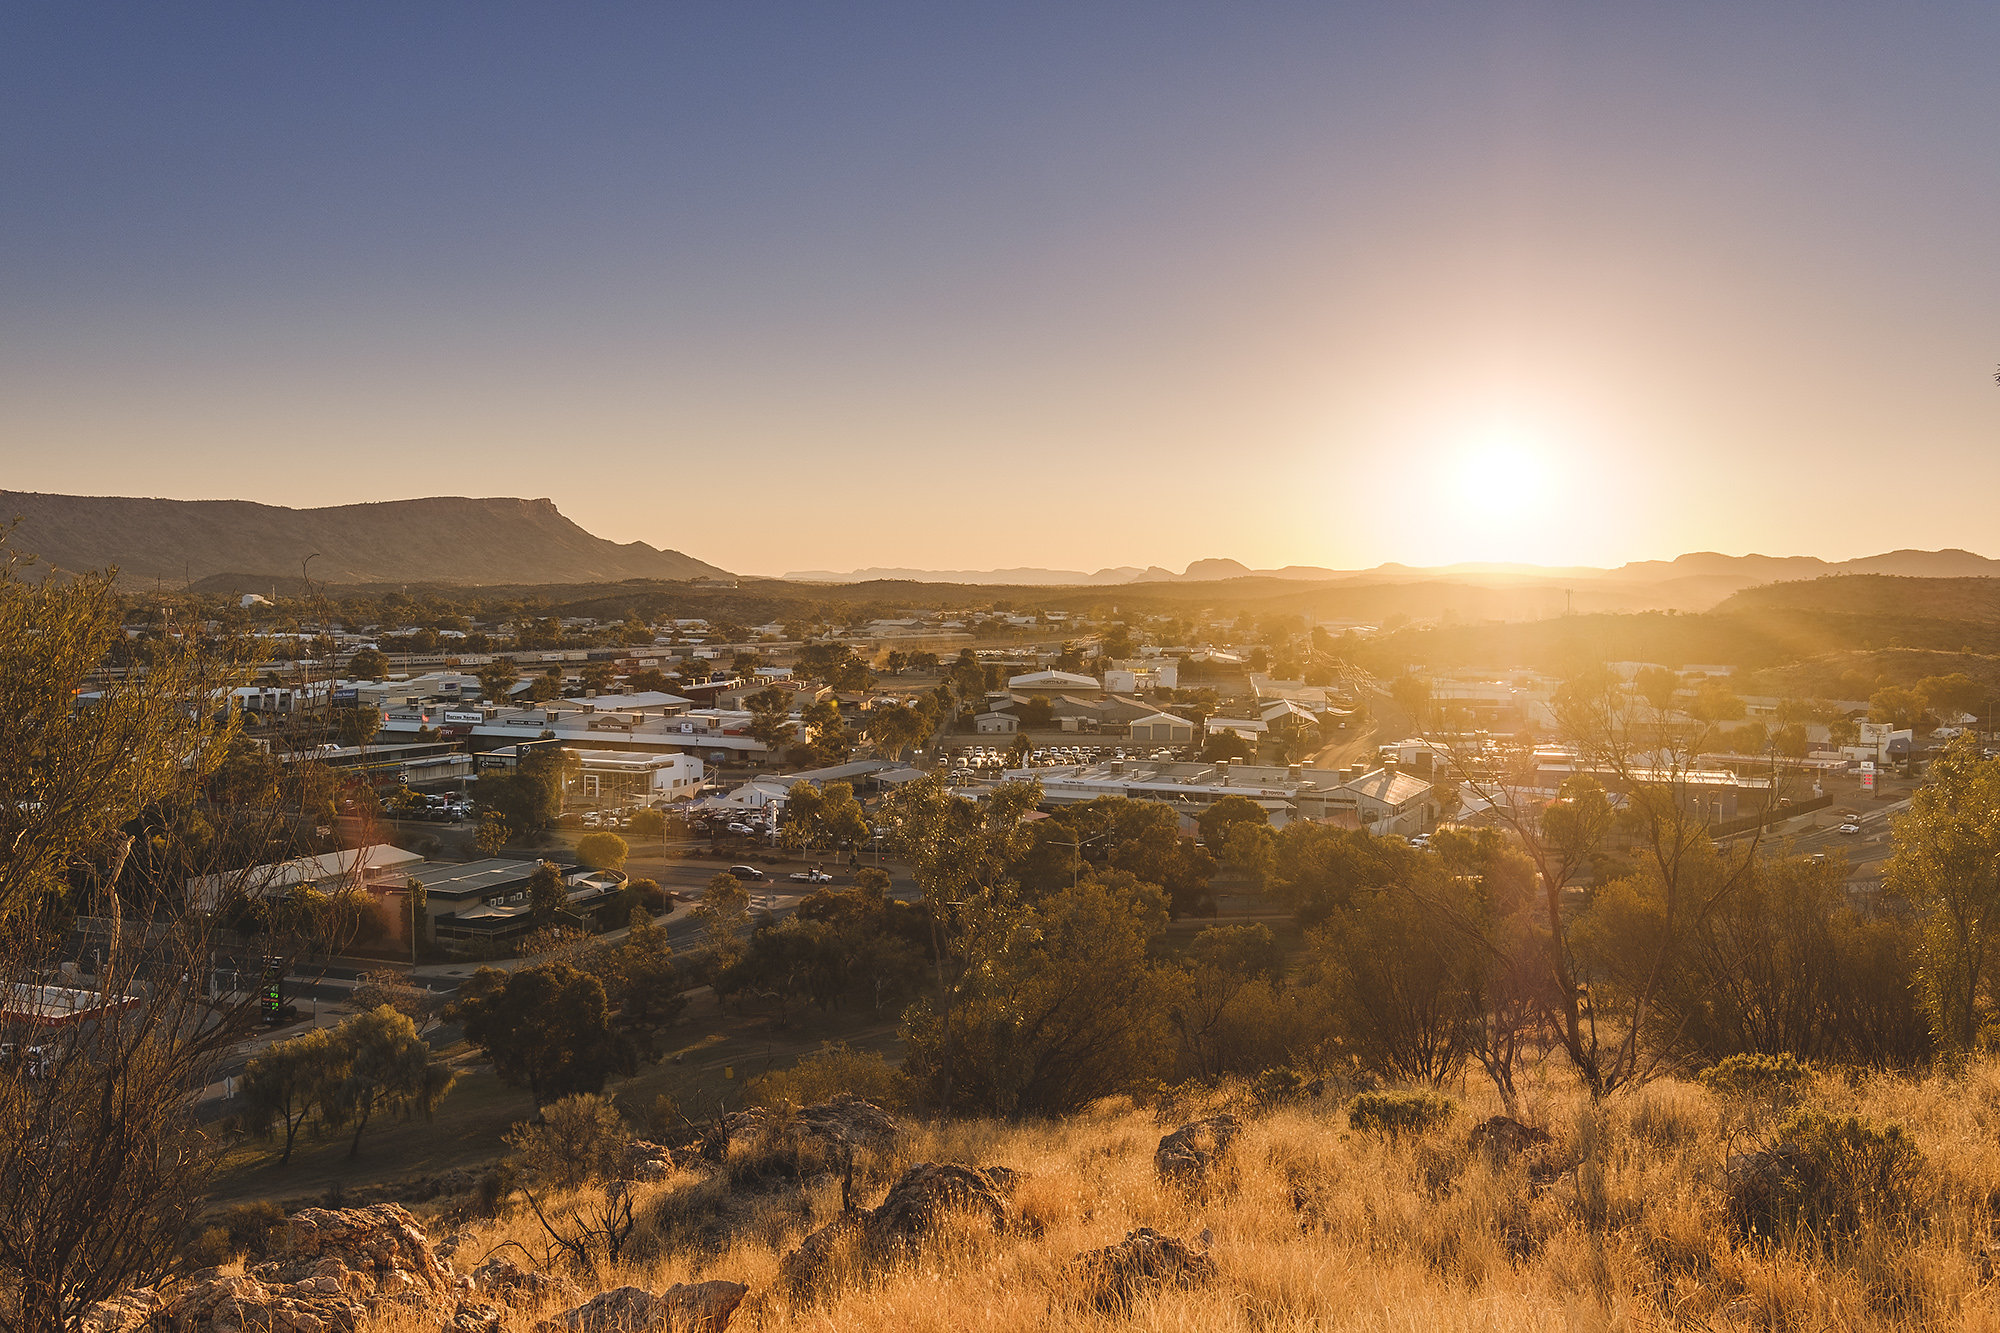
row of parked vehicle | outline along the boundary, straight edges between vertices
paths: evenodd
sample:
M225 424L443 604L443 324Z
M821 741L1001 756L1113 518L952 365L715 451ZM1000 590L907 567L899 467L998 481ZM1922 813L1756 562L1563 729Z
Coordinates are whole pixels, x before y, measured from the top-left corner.
M469 797L411 793L409 798L391 807L389 814L398 819L445 823L460 822L473 818L474 806Z

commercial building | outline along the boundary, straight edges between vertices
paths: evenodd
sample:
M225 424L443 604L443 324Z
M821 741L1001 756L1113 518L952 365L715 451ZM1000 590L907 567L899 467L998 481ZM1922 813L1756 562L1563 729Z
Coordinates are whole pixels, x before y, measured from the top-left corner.
M630 806L691 799L700 793L706 777L702 759L682 752L653 753L577 747L571 751L579 763L568 781L570 801L583 806Z
M1237 763L1163 762L1115 759L1079 766L1025 770L1009 775L1040 780L1045 805L1073 804L1108 796L1160 801L1175 807L1188 829L1203 810L1228 796L1243 796L1264 808L1275 827L1297 820L1338 823L1380 834L1410 835L1434 829L1442 810L1433 785L1415 775L1380 769L1315 770L1299 766L1263 766Z

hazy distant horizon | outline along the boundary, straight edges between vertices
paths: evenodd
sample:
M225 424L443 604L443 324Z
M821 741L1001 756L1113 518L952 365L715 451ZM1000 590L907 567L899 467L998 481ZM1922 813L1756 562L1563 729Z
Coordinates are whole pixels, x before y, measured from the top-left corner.
M735 570L1184 564L1219 555L1256 567L1513 562L1604 567L1702 549L1852 557L1894 548L2000 549L1988 497L2000 488L2000 276L1991 239L1999 211L2000 7L1962 3L1895 9L1852 2L1819 6L1144 7L528 7L17 6L0 16L0 337L0 480L13 489L327 504L443 494L547 496L595 534L678 549Z

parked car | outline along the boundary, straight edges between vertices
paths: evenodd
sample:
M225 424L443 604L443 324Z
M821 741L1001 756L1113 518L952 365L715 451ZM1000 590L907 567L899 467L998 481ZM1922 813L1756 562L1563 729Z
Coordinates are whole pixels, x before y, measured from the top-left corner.
M731 866L727 873L740 881L760 883L766 881L768 877L762 870L746 865Z

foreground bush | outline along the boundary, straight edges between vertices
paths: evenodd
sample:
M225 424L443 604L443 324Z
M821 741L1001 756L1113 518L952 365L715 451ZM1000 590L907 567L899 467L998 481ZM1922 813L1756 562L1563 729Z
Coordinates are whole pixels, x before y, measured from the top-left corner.
M1925 1167L1924 1156L1900 1124L1879 1128L1860 1118L1802 1110L1781 1126L1773 1147L1731 1159L1729 1207L1733 1222L1742 1233L1769 1238L1797 1234L1820 1239L1850 1236L1870 1225L1897 1226L1911 1219Z
M1407 1092L1371 1092L1357 1095L1350 1104L1348 1115L1349 1127L1354 1130L1389 1134L1422 1133L1445 1123L1456 1113L1456 1104L1449 1098L1433 1093Z
M1718 1096L1741 1096L1774 1103L1793 1101L1802 1095L1813 1074L1812 1067L1789 1054L1746 1054L1730 1055L1701 1073L1698 1078L1702 1086Z

